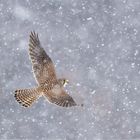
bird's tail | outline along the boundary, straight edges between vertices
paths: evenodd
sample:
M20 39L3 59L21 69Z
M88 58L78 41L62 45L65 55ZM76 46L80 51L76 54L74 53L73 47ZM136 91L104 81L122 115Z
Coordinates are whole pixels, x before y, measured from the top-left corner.
M34 88L30 89L20 89L15 91L15 98L18 102L19 103L23 105L21 106L28 107L30 106L40 97L41 93L38 88Z

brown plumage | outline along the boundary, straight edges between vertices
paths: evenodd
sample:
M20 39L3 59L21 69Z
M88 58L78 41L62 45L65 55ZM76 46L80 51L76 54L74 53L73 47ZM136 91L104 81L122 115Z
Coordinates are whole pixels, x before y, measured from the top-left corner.
M27 107L31 106L34 101L38 99L36 98L38 98L40 94L38 89L22 89L24 90L20 89L22 90L16 90L15 92L15 96L16 100L20 103L25 107Z
M45 51L41 46L41 44L38 36L39 35L34 32L31 32L29 42L29 54L32 64L33 72L36 80L38 84L38 87L31 89L16 90L15 92L15 96L16 100L20 103L25 107L28 107L32 105L39 97L43 95L50 103L53 103L59 106L66 107L77 106L76 102L75 102L71 96L70 96L64 91L63 86L66 80L64 79L57 79L54 66L52 61Z

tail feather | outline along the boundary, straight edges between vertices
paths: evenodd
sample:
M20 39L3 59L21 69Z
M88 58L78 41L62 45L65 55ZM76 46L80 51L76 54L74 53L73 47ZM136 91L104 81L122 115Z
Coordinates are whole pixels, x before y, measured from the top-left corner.
M21 106L28 107L30 106L39 98L40 94L40 93L37 88L33 88L35 89L26 89L16 90L15 93L15 98L18 102L19 103L23 105Z

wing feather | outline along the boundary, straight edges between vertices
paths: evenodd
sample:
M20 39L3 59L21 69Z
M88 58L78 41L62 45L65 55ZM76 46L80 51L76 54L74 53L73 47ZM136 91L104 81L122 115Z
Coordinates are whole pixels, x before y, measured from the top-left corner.
M38 35L38 34L34 33L36 32L31 32L29 42L29 54L32 64L32 66L35 78L39 85L43 84L47 81L52 79L56 79L56 75L55 70L53 63L51 59L47 54L43 48L42 49L40 41Z
M44 93L44 95L48 100L50 102L62 107L68 107L77 106L76 102L73 100L73 98L64 91L63 88L60 87L56 93L56 88L54 91L53 89L49 91L46 93Z

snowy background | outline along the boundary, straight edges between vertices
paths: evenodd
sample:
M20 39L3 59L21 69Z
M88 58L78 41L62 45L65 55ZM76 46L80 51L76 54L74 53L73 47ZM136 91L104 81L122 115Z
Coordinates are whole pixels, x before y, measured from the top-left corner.
M40 139L49 140L140 140L140 0L23 0L0 0L0 140L21 139L31 139L36 140ZM47 102L42 97L30 108L24 108L15 101L14 96L14 90L18 88L27 88L37 86L32 74L31 63L28 57L28 45L29 35L31 30L38 32L43 47L51 57L56 67L56 70L59 77L66 77L70 82L66 89L73 98L79 103L84 103L84 108L73 108L67 109L58 107Z

